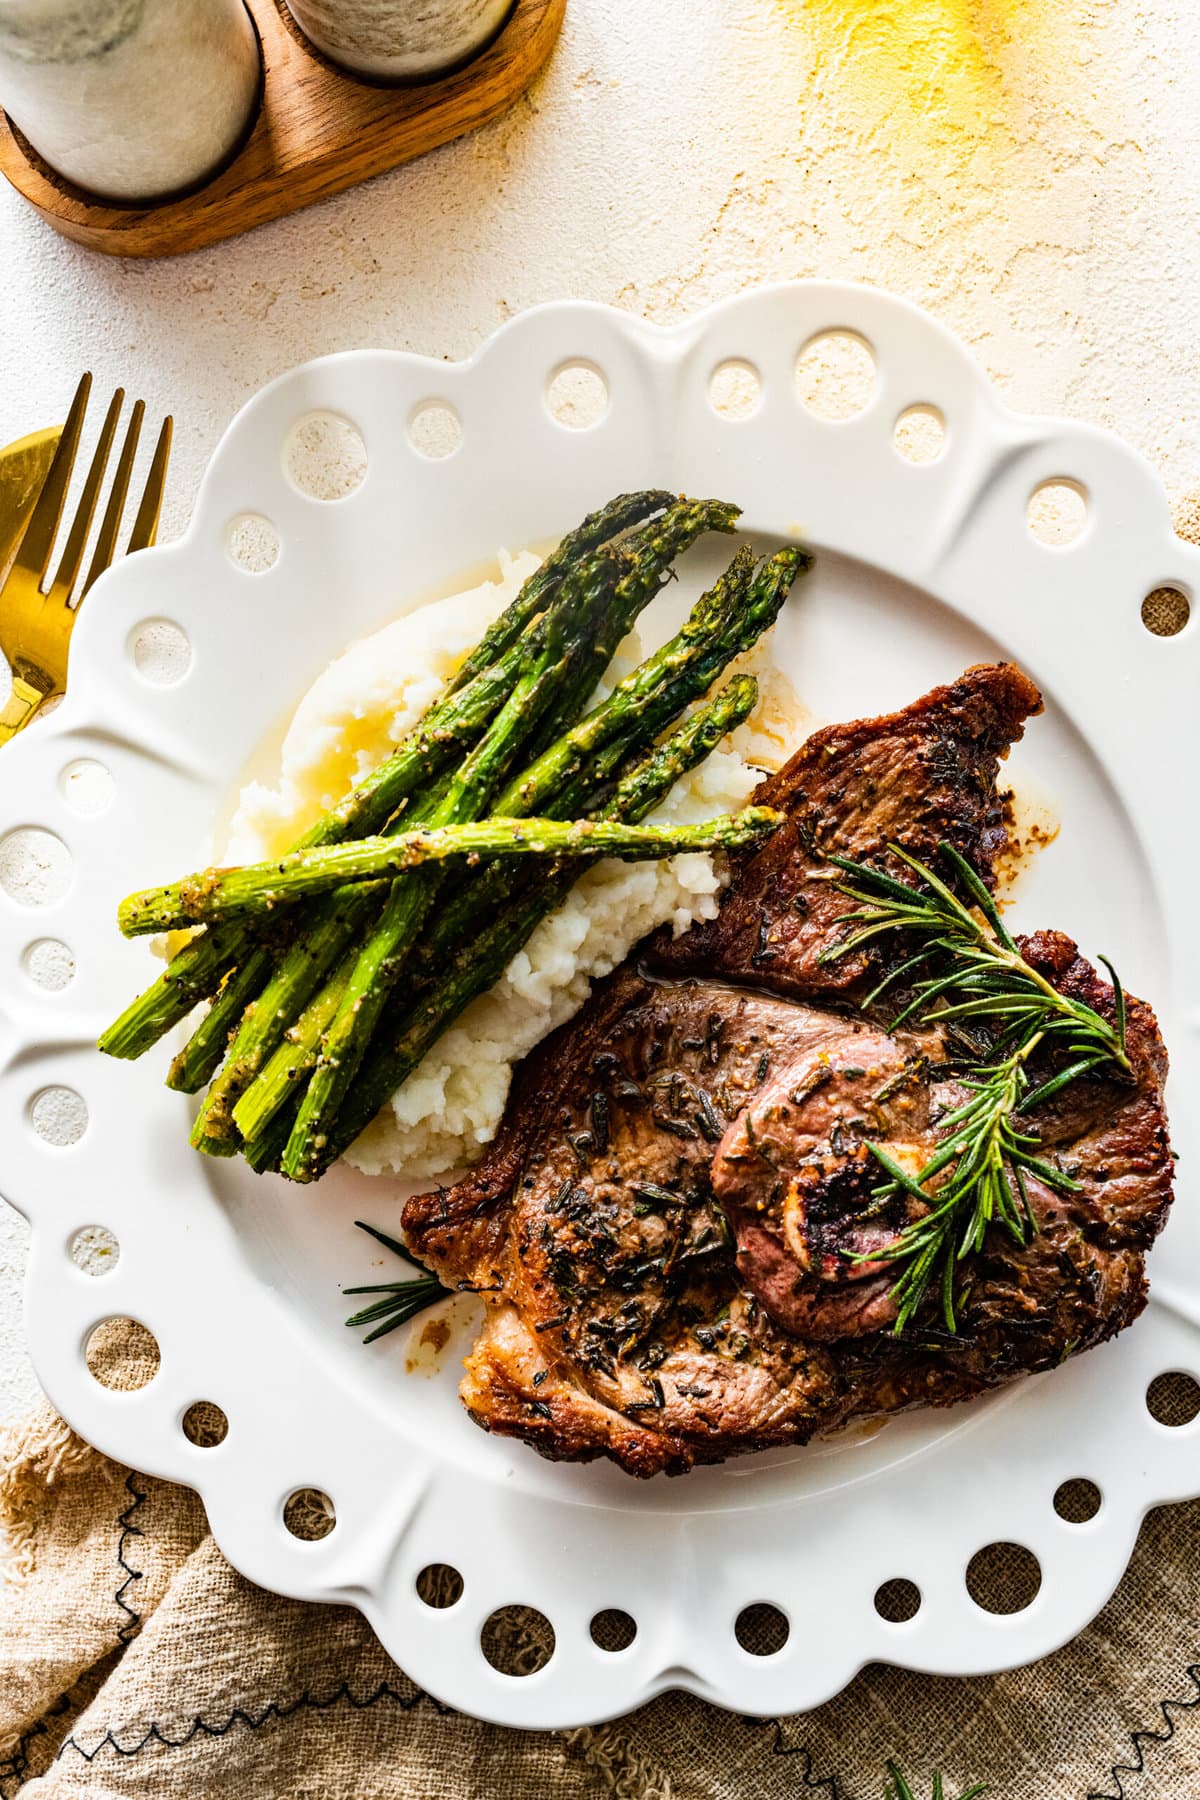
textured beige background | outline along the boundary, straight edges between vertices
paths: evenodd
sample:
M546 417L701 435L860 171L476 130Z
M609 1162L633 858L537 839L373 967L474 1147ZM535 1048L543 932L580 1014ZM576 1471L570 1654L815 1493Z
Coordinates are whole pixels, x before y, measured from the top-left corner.
M174 409L179 433L165 529L183 524L205 460L230 415L262 382L307 356L371 343L460 357L512 311L555 296L586 295L664 320L764 279L817 275L871 280L923 302L968 340L1014 405L1091 419L1119 430L1155 460L1176 499L1200 485L1200 238L1196 181L1200 138L1200 10L1191 0L583 0L570 0L565 37L547 74L509 117L463 143L242 241L164 264L111 263L58 240L5 189L0 199L0 433L7 439L62 414L80 367L91 366L100 385L135 381L152 410ZM0 1204L0 1411L24 1405L34 1390L17 1323L24 1227Z

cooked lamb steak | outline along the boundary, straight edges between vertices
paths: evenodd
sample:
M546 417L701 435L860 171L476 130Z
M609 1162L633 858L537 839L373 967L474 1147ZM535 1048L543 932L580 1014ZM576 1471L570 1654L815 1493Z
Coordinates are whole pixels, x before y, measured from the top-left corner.
M1032 1178L1027 1191L1037 1231L1025 1245L997 1225L961 1267L955 1334L947 1332L932 1294L903 1334L895 1334L894 1267L882 1256L921 1205L901 1190L881 1203L868 1137L915 1175L938 1140L937 1119L961 1097L961 1051L934 1025L887 1028L896 1006L865 1008L867 956L821 961L851 907L828 856L870 860L911 881L889 844L931 861L946 839L992 884L1009 836L996 780L999 761L1041 703L1035 687L1012 665L984 665L889 717L818 731L755 796L786 811L787 823L736 871L717 919L678 938L653 936L519 1070L503 1126L486 1160L455 1186L411 1200L403 1217L410 1244L448 1282L484 1293L489 1311L460 1390L469 1412L486 1429L523 1438L549 1457L583 1460L606 1454L634 1475L674 1472L764 1446L804 1442L853 1416L958 1400L1092 1346L1133 1321L1145 1303L1144 1256L1170 1208L1172 1165L1161 1093L1167 1058L1151 1009L1129 1000L1127 1050L1133 1073L1076 1080L1037 1113L1041 1152L1077 1184L1065 1195ZM1020 939L1023 956L1058 988L1113 1019L1114 991L1059 933Z

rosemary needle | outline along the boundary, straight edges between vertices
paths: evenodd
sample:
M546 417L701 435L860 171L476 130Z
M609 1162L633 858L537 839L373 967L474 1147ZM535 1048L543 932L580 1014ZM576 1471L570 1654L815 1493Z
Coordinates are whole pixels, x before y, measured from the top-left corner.
M430 1272L417 1263L401 1243L378 1229L361 1221L356 1221L356 1226L366 1232L418 1272L412 1279L393 1282L343 1288L345 1295L377 1294L383 1296L348 1318L344 1323L349 1327L375 1325L362 1342L368 1344L390 1333L451 1292Z
M844 935L821 956L828 964L897 932L907 934L910 952L861 1003L871 1006L891 987L910 979L911 997L892 1021L889 1030L915 1019L923 1024L966 1022L991 1034L987 1048L960 1080L969 1097L939 1122L945 1134L934 1155L914 1179L877 1144L867 1144L887 1178L874 1191L879 1201L907 1192L927 1209L905 1227L891 1247L870 1257L898 1264L896 1333L910 1322L931 1283L937 1281L946 1328L955 1332L954 1275L957 1263L982 1246L989 1225L1000 1224L1020 1243L1027 1243L1035 1228L1026 1185L1030 1174L1057 1192L1077 1191L1078 1183L1035 1153L1040 1139L1023 1125L1024 1116L1083 1076L1107 1066L1129 1075L1124 991L1112 965L1102 958L1113 985L1115 1023L1058 990L1024 959L978 872L946 841L938 851L971 904L966 904L935 872L897 845L888 849L920 879L914 888L866 864L837 857L830 859L846 878L839 886L858 906L843 918ZM1066 1063L1034 1086L1027 1067L1037 1051L1057 1051Z

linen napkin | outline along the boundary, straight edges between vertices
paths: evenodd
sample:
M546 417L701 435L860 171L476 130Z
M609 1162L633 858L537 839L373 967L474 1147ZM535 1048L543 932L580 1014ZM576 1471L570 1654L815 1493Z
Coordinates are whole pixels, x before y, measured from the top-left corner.
M1029 1669L963 1682L869 1666L840 1697L813 1712L772 1722L738 1718L685 1695L668 1695L615 1724L566 1734L520 1732L481 1724L441 1707L400 1673L356 1611L289 1601L256 1588L230 1569L208 1534L201 1505L190 1491L129 1471L90 1449L46 1405L9 1431L0 1451L0 1527L5 1543L0 1630L0 1795L6 1800L133 1796L187 1800L491 1800L498 1796L630 1800L782 1800L812 1791L834 1800L880 1800L888 1758L906 1770L924 1800L933 1768L945 1769L950 1797L973 1779L986 1779L994 1800L1193 1800L1200 1791L1200 1501L1150 1514L1124 1582L1098 1619L1072 1645Z

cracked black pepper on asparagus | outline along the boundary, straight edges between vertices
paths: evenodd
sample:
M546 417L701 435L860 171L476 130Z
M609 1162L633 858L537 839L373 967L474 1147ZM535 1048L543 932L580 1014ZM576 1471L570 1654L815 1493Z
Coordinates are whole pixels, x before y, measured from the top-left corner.
M287 856L247 868L210 870L128 898L119 911L126 934L200 926L159 977L101 1037L100 1048L115 1057L138 1058L206 998L212 1003L170 1067L169 1084L190 1093L209 1087L191 1136L195 1148L308 1182L340 1156L468 1003L495 983L512 957L598 855L654 859L684 850L742 849L760 841L778 822L770 808L754 807L698 825L648 825L645 815L754 708L757 685L743 675L706 700L719 674L768 629L809 556L795 545L760 561L742 548L672 639L624 678L601 704L588 704L623 638L672 573L675 560L705 533L732 531L739 509L722 501L690 501L652 490L620 496L563 539L488 630L434 705L385 762L310 829Z

